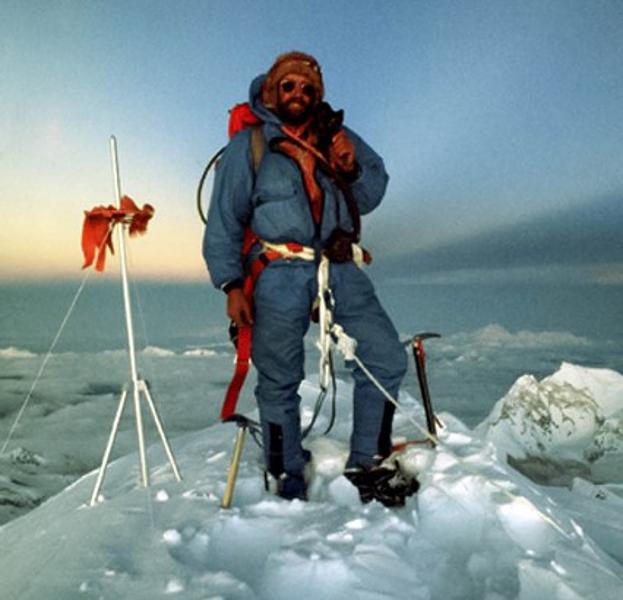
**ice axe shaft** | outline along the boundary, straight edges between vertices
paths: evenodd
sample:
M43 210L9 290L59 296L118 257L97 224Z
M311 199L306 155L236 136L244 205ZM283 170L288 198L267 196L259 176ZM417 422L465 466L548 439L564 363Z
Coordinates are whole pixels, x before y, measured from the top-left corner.
M239 426L235 439L231 462L228 474L227 481L221 505L222 508L230 508L233 496L234 489L246 435L246 426Z
M426 372L426 358L423 341L430 338L437 338L442 337L438 334L434 333L421 333L415 335L412 339L412 346L418 380L425 412L428 430L433 438L437 438L436 419L433 411Z
M223 498L221 502L221 507L226 509L230 507L232 502L234 490L248 427L259 427L258 423L236 413L223 420L223 422L235 422L238 427L233 450L232 457Z

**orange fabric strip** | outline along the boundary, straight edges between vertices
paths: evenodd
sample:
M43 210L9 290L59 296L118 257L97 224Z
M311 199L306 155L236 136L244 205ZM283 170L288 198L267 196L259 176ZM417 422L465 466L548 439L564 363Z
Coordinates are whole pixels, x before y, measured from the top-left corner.
M83 269L87 268L95 262L95 269L100 272L105 269L107 247L114 255L114 249L112 241L112 232L115 224L122 222L128 223L130 235L142 234L146 232L148 222L152 217L155 211L151 205L145 204L139 209L133 200L125 195L121 200L119 209L113 206L97 206L89 211L85 211L85 218L83 224L81 244L84 258Z

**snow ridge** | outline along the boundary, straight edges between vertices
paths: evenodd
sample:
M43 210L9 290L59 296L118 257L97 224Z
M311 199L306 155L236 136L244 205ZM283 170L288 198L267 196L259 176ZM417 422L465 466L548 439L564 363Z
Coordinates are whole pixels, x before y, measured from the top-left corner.
M404 469L416 473L423 487L402 509L389 510L375 502L361 506L356 491L341 474L347 451L349 415L341 415L331 438L317 436L308 443L315 459L309 503L283 501L265 493L260 479L260 451L249 442L244 452L232 510L220 509L234 429L224 424L175 439L173 445L185 481L175 484L159 445L149 449L153 486L146 490L137 487L137 456L129 455L112 463L104 487L105 501L93 509L85 507L95 478L93 472L30 513L0 528L0 543L11 550L0 555L1 586L8 598L155 598L160 597L258 599L417 599L508 600L618 598L623 581L623 567L615 559L623 530L618 487L596 485L576 479L572 490L561 490L556 498L505 463L505 448L543 456L583 458L578 448L605 425L602 398L570 384L569 377L591 376L598 384L613 376L609 373L584 372L579 366L567 365L545 383L521 378L479 430L471 431L449 413L440 415L446 426L441 435L441 443L435 451L417 444L396 457ZM409 437L415 434L407 416L396 415L396 435ZM608 534L599 531L599 522L586 516L600 510L614 520ZM409 415L421 420L421 411L410 397L400 398ZM315 400L314 388L308 381L301 390L306 406ZM340 406L346 406L350 388L340 381ZM580 425L580 434L569 428L567 418ZM527 426L519 429L519 414ZM502 424L511 438L502 437ZM557 418L562 406L567 414Z

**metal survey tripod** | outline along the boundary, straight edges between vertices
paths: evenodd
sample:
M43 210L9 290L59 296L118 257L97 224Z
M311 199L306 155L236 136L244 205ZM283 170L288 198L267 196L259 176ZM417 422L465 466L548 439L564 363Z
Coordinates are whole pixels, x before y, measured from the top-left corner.
M128 226L127 222L122 222L118 232L119 250L121 269L121 273L130 365L131 382L123 389L111 431L90 501L90 505L94 506L98 501L109 460L111 451L114 444L129 391L131 390L134 403L142 487L149 487L149 474L146 458L143 423L140 400L142 395L147 403L174 474L177 481L181 481L181 476L165 433L147 382L138 376L136 362L133 323L126 262L125 241L125 234ZM116 137L111 136L110 143L113 174L116 197L116 203L122 198L118 162Z

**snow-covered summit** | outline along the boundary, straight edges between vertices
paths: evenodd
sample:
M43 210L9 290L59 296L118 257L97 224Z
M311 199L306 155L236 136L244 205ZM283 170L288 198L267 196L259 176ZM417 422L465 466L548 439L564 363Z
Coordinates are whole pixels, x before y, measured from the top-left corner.
M263 492L258 449L249 441L244 453L232 510L220 509L234 430L232 425L217 425L172 441L185 480L176 485L159 445L148 450L153 486L147 490L137 487L138 467L135 454L112 463L104 487L105 501L92 509L86 506L95 478L89 474L35 510L0 528L0 571L3 599L80 598L289 599L485 599L618 599L623 580L623 551L620 489L576 480L574 492L554 498L508 465L491 432L503 415L521 416L530 436L536 431L532 418L536 412L520 408L527 397L532 402L542 387L523 378L513 388L480 432L471 431L449 413L440 415L446 425L436 450L413 444L399 458L404 468L417 473L423 487L402 509L389 510L375 502L361 506L356 491L341 474L347 450L349 415L342 415L329 437L316 436L308 443L314 455L315 474L308 503L283 501ZM551 405L550 414L564 406L568 417L582 426L574 444L583 444L602 430L592 422L617 417L616 400L598 390L605 379L593 371L565 365L549 382L561 388L540 393ZM407 395L401 399L407 415L396 416L396 435L420 438L407 416L422 420L421 410ZM581 507L594 506L612 527L603 533L593 518L585 531ZM542 457L557 449L557 437L540 437ZM308 380L301 389L307 407L313 403L316 389ZM570 385L570 377L593 376L585 391ZM340 383L340 407L349 406L349 386ZM577 448L568 443L564 450L577 457ZM512 441L520 447L523 438L517 434ZM606 417L601 405L613 406Z

